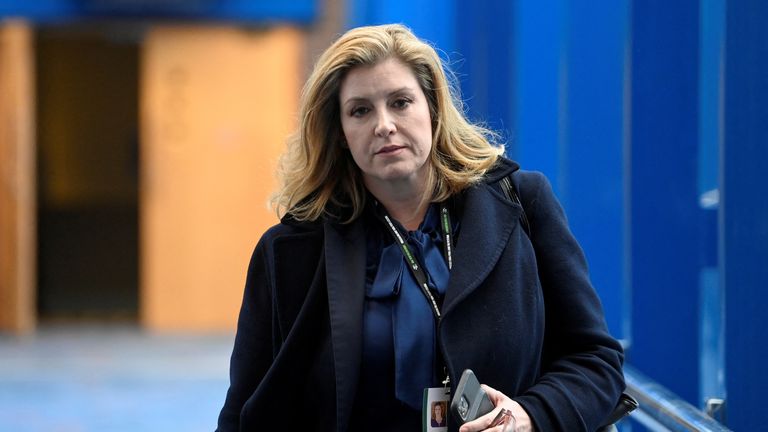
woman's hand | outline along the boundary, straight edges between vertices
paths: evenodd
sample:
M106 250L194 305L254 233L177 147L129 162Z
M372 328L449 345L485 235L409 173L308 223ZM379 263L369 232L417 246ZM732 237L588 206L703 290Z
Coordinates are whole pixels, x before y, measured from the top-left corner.
M502 393L484 384L480 386L482 387L495 407L491 412L461 426L460 432L486 431L491 432L534 432L535 430L529 416L519 403L511 399ZM512 416L507 418L504 422L494 427L490 427L492 423L502 409L503 408L510 411Z

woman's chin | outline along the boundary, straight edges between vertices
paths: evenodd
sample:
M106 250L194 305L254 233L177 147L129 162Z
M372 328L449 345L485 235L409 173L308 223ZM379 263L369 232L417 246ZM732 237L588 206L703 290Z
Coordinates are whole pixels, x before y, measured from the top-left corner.
M411 166L390 166L377 172L368 174L365 176L377 183L387 183L395 185L401 185L406 186L410 184L417 184L421 183L425 180L418 169Z

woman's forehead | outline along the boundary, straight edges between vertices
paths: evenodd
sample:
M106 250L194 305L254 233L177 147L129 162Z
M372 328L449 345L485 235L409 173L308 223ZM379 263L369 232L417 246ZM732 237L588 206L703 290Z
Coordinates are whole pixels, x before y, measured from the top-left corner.
M367 99L381 97L387 97L400 91L416 91L421 89L415 76L409 66L397 59L391 58L372 65L364 65L356 66L349 70L342 81L340 89L340 98L342 102L354 98L363 98Z

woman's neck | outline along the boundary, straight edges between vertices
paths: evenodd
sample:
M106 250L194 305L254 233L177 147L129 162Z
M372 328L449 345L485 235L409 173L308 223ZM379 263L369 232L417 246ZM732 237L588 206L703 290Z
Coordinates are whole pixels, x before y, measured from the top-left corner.
M367 184L368 189L377 200L387 211L389 215L410 231L417 230L424 218L429 206L429 200L424 199L425 187L389 187L373 184Z
M409 231L413 231L419 228L426 214L429 203L407 203L396 201L388 204L380 200L379 201L387 210L390 216L396 220L405 228Z

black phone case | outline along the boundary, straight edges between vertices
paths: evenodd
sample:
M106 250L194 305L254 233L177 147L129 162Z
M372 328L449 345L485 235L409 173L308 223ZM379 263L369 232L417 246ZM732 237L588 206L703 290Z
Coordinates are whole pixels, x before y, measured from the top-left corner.
M604 425L600 427L603 428L609 426L619 421L630 414L633 411L638 408L639 404L635 398L626 393L622 393L616 406L606 420Z
M478 380L474 374L470 369L466 369L462 374L451 402L451 411L454 418L460 425L473 420L493 410L494 406L483 389L481 388Z

